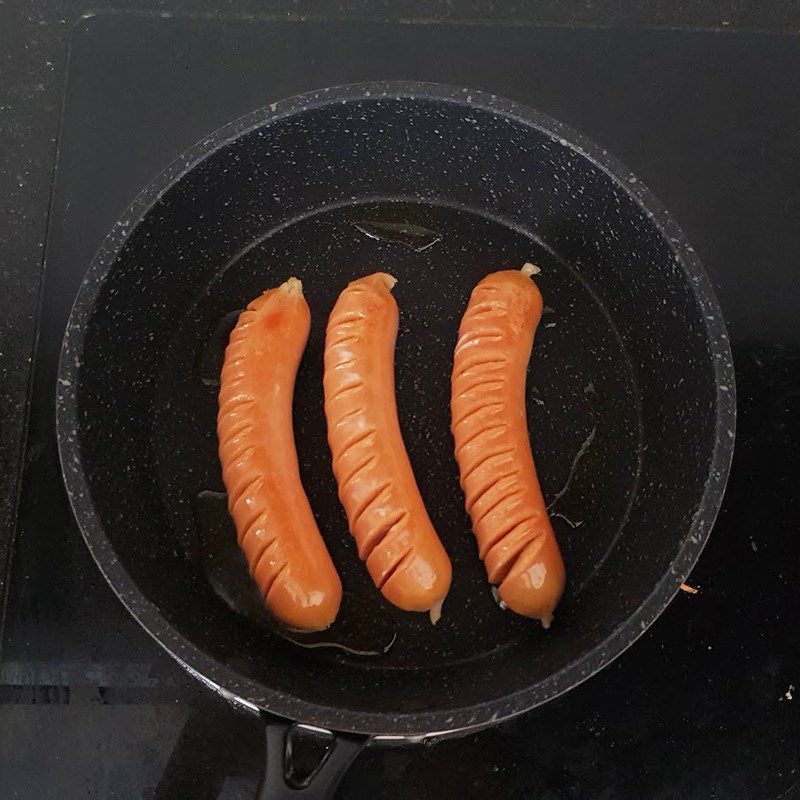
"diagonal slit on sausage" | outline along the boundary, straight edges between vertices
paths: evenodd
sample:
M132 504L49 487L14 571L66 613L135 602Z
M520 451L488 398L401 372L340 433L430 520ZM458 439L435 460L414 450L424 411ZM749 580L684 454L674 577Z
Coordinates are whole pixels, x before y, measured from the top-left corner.
M339 492L359 554L377 587L390 602L404 610L430 613L432 622L437 622L451 579L451 565L425 509L401 435L395 398L394 357L399 311L391 291L396 281L386 273L376 273L350 283L340 295L330 315L326 334L324 388L328 435Z
M327 628L336 617L342 597L341 582L321 536L301 482L292 424L292 403L296 374L310 331L310 311L299 280L291 278L277 288L269 290L248 305L231 333L222 370L217 426L220 458L230 511L236 525L239 542L252 575L270 612L280 621L294 629L317 630Z
M490 582L506 605L519 614L535 618L548 628L565 585L565 572L561 554L544 503L531 452L525 408L525 381L534 335L542 313L542 296L531 278L536 269L527 264L522 270L504 270L487 275L474 289L462 321L455 351L451 385L451 424L466 506Z

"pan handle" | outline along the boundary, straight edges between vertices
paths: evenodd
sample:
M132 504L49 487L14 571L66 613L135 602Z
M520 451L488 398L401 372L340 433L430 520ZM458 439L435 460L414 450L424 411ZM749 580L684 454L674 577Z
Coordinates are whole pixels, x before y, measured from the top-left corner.
M266 734L266 762L265 773L258 791L257 800L288 800L292 799L325 800L332 798L343 776L361 750L368 744L370 737L351 734L337 733L293 722L262 712Z

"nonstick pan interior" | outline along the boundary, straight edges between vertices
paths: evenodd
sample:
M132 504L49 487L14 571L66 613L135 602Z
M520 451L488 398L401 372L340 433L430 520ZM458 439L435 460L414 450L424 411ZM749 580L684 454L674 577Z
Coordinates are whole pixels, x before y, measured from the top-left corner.
M304 483L348 592L373 601L372 606L345 602L340 626L348 629L341 641L363 649L386 646L396 631L396 642L377 662L382 667L438 667L496 652L532 637L542 639L536 625L497 608L476 554L455 466L449 416L449 378L459 322L473 285L494 268L535 260L543 268L539 282L549 305L539 336L528 401L529 417L546 496L554 503L555 522L570 570L571 598L579 598L619 536L638 479L641 431L639 394L629 356L604 307L569 267L529 236L506 225L460 208L397 201L378 203L350 203L297 220L259 242L218 275L181 322L159 375L154 408L153 451L166 508L182 551L212 572L211 581L225 592L224 580L212 574L230 553L222 548L236 539L224 512L224 495L208 495L222 491L215 431L219 369L227 330L243 300L280 281L288 263L302 280L315 322L296 389L296 436ZM390 271L399 280L395 292L403 316L396 359L398 408L409 452L426 505L453 561L455 579L441 623L432 627L426 615L406 614L384 603L359 560L337 497L326 440L322 390L322 359L327 315L346 282L375 270ZM367 238L361 230L382 232L424 227L431 232L423 243L439 238L421 253L401 244ZM190 515L187 501L203 492ZM358 624L344 617L349 613L359 614Z
M328 726L377 733L416 733L485 723L541 702L595 671L631 641L663 607L700 550L726 475L730 438L719 445L721 383L733 391L723 327L701 271L682 248L678 231L627 174L617 179L549 121L488 98L440 90L384 92L362 89L317 96L242 123L204 148L222 145L183 174L166 175L160 192L135 206L97 258L73 312L62 362L58 425L66 478L78 520L101 566L134 613L178 657L211 681L281 713ZM246 302L293 274L302 279L312 314L312 332L296 386L295 427L303 481L346 590L342 614L327 638L377 655L363 655L332 647L300 648L274 633L253 608L224 508L215 429L219 369L228 331ZM457 328L471 289L486 272L535 262L546 309L537 337L528 378L528 417L534 455L567 566L568 588L550 631L502 610L492 598L463 506L449 428L449 379ZM321 382L324 333L328 312L346 282L377 269L394 274L401 318L396 363L399 414L420 489L454 567L454 581L439 624L393 609L374 589L351 541L338 501L326 442Z

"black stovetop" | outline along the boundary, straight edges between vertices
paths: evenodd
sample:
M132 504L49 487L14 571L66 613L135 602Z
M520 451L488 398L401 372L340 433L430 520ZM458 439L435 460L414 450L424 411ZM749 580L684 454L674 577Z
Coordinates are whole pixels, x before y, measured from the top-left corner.
M224 702L184 673L131 619L98 573L71 519L61 485L53 434L54 366L71 301L95 248L120 212L154 174L206 133L253 108L302 91L357 80L400 78L449 82L503 94L558 117L605 146L644 179L684 226L717 287L733 340L739 395L737 452L728 493L714 533L689 582L698 592L681 594L639 642L605 671L548 705L482 733L433 745L373 746L361 755L340 788L340 797L683 798L800 797L800 696L800 635L796 621L800 589L796 465L800 447L800 339L796 322L800 301L800 41L793 37L746 33L626 31L416 24L220 21L116 14L85 19L74 31L53 198L27 454L0 669L0 797L252 798L262 765L262 730L258 718Z

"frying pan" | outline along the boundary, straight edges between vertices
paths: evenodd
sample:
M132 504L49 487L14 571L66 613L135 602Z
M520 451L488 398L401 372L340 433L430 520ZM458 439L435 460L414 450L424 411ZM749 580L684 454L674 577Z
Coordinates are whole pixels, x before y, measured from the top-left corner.
M647 628L673 597L705 543L722 498L733 448L735 407L733 369L725 326L707 277L681 231L640 181L604 151L551 118L492 95L430 84L378 83L328 89L272 105L229 124L180 157L133 202L96 254L75 301L63 343L57 391L57 432L64 478L78 526L108 582L141 625L190 672L225 696L262 711L268 725L268 768L260 796L331 795L344 770L369 737L411 738L471 731L533 708L578 684L613 660ZM236 314L252 297L294 274L303 280L313 327L295 391L295 428L303 481L346 590L342 613L324 641L293 643L252 610L242 566L230 551L214 425L221 355ZM568 588L549 632L498 607L489 590L463 506L449 430L449 376L456 331L471 289L487 272L534 261L546 306L528 377L528 415L534 454L567 565ZM401 321L396 364L399 413L412 465L431 516L454 565L454 582L439 625L389 607L372 586L347 532L329 465L321 388L322 350L327 314L347 281L379 269L394 274ZM298 763L298 750L311 744L317 756Z

